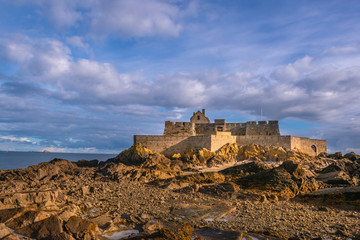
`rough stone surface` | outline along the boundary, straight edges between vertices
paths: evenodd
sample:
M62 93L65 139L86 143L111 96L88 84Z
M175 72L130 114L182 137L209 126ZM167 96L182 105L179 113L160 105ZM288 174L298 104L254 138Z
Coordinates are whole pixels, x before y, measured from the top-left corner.
M119 156L118 160L97 163L74 163L59 159L22 169L0 171L0 222L6 235L9 227L16 232L7 235L5 239L20 239L15 233L24 235L23 239L106 239L105 234L110 235L116 232L137 230L141 233L131 235L128 239L193 239L199 229L215 229L222 232L234 232L255 237L259 239L309 239L313 238L334 239L356 239L360 233L358 228L360 221L359 187L356 183L359 176L360 170L358 162L344 158L331 160L328 156L315 158L300 152L254 145L241 147L229 143L219 152L211 152L206 149L189 151L187 155L181 153L175 158L169 158L141 147L134 147ZM342 172L350 177L349 184L330 184L321 176ZM210 167L206 163L217 156L217 163ZM245 153L247 159L241 159Z

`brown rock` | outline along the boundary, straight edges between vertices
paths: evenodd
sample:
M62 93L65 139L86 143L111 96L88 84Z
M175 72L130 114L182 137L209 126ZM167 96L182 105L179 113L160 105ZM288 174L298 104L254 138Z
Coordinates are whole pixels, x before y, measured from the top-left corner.
M76 216L72 216L65 225L66 230L70 233L77 239L94 239L96 238L99 231L98 227L94 222L87 220L81 218Z
M152 220L147 222L142 226L143 231L151 233L152 232L154 232L162 228L163 227L161 223L162 222L160 222L156 220Z
M5 236L7 237L2 238L2 240L20 240L19 236L17 234L13 233L12 234ZM23 237L22 239L24 239Z
M40 239L51 239L52 237L57 235L63 232L63 230L62 225L63 221L56 216L54 215L42 221L34 223L25 227L18 229L17 228L17 233L33 238Z
M18 229L23 228L29 225L46 219L50 217L51 215L51 213L42 211L27 211L18 217L13 218L11 221L8 221L7 226L8 226L13 229L17 230Z
M62 210L62 212L57 216L61 219L66 222L67 221L68 221L70 217L75 216L77 216L81 211L79 207L77 205L71 204L72 205L65 206Z
M10 229L3 223L0 223L0 239L1 239L8 235L12 233Z

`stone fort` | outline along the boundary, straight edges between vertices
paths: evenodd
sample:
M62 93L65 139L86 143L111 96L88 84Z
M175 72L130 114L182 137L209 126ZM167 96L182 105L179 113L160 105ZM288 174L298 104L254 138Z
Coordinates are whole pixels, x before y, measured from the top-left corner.
M326 140L311 139L303 137L289 136L280 135L279 125L277 120L271 121L250 121L243 123L227 123L225 119L215 119L213 124L205 114L205 108L201 111L194 112L189 122L179 122L165 121L164 135L134 135L134 144L140 144L147 147L153 151L162 153L168 156L177 153L185 152L190 149L198 150L205 148L214 152L221 148L224 145L230 143L236 143L240 145L255 144L267 146L277 146L285 148L288 150L299 150L312 156L315 156L322 152L327 152Z

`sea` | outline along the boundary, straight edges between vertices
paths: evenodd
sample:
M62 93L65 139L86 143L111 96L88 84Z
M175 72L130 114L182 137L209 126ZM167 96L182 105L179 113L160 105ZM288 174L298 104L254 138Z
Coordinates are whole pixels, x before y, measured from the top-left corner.
M53 160L54 158L58 158L65 159L70 161L87 160L94 160L96 159L100 161L106 161L107 159L115 157L118 154L109 154L87 153L56 153L50 152L52 153L46 152L24 152L0 151L0 169L5 170L21 168L25 168L29 166L38 164L42 162L47 162Z

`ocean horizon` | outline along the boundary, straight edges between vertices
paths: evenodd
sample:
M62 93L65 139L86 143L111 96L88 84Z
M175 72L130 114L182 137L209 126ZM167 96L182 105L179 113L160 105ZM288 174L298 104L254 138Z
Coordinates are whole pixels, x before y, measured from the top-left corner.
M38 164L42 162L49 162L55 158L59 158L71 161L86 160L94 160L105 161L118 155L119 154L91 153L74 153L52 152L37 152L7 151L0 151L0 169L5 170L23 168L29 167L29 166Z

